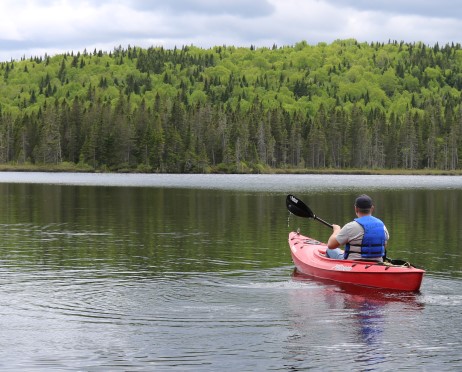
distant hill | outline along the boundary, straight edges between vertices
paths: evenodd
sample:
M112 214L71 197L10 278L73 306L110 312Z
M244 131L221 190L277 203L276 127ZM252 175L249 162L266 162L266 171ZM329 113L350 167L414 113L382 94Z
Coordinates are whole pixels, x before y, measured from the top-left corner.
M78 164L94 170L129 170L151 172L262 172L271 169L323 168L342 169L432 169L451 170L461 168L462 144L462 45L428 46L421 43L359 43L354 40L340 40L330 44L322 43L312 46L303 41L292 46L266 48L222 46L206 49L190 46L179 49L120 47L109 53L96 50L24 59L0 63L0 164Z

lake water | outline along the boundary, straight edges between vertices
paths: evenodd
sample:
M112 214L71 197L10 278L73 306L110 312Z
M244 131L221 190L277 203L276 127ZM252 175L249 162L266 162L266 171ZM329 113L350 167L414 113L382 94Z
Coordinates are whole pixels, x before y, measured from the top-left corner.
M460 319L462 300L462 261L459 243L462 239L462 177L404 176L278 175L132 175L34 173L0 173L0 330L0 369L7 371L189 371L414 370L456 371L462 369L462 323ZM315 221L290 216L284 206L287 193L295 193L324 220L342 225L353 217L353 201L356 194L368 192L376 201L376 215L384 220L391 234L388 252L391 257L409 260L427 271L420 293L396 293L342 285L295 275L287 241L288 232L296 229L320 240L326 240L331 230Z

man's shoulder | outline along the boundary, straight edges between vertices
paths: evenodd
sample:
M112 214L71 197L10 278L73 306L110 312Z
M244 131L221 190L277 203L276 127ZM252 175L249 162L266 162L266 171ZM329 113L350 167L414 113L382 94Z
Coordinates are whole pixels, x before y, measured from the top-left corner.
M339 235L342 235L350 237L353 235L355 235L359 232L362 232L363 230L361 226L358 222L354 221L350 221L352 222L349 222L344 225L339 233Z
M343 228L347 229L356 228L361 225L359 223L353 220L353 221L346 223Z

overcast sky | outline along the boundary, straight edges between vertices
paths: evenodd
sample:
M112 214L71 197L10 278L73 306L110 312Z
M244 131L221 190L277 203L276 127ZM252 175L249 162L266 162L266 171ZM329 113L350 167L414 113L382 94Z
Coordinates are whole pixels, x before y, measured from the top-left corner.
M450 0L431 1L427 0L111 0L0 0L0 62L23 57L50 55L64 52L100 49L109 51L118 46L162 46L169 48L191 45L207 48L217 45L254 46L292 45L303 40L313 45L319 42L331 42L337 39L354 38L361 42L369 42L395 40L409 42L421 41L429 45L452 43L462 43L462 2Z

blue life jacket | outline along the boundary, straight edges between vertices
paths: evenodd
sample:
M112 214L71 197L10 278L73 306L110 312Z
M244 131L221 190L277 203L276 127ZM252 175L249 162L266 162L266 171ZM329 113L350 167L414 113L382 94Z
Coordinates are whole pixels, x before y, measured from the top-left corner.
M345 248L344 259L348 258L350 252L359 253L361 254L361 258L367 259L372 258L379 258L385 256L385 247L386 237L384 223L379 219L370 215L354 219L364 228L364 235L360 246L346 244Z

